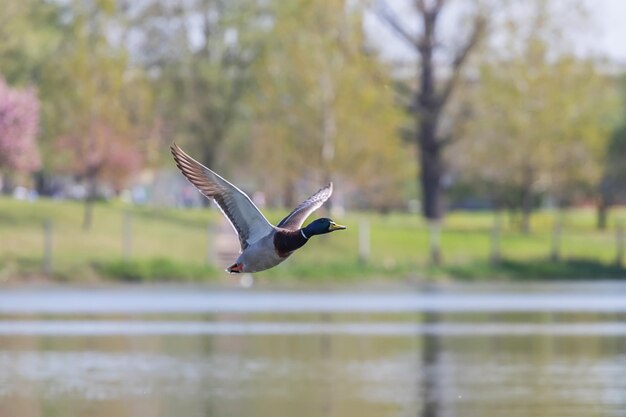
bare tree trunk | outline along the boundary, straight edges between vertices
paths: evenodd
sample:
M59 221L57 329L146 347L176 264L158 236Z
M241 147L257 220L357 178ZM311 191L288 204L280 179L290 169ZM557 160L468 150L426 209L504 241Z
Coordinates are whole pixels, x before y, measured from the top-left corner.
M560 261L561 257L561 248L562 236L563 222L564 212L560 204L557 210L558 210L555 217L553 228L552 240L552 244L550 258L552 262L556 262Z
M420 89L416 92L417 112L416 119L417 123L416 142L420 150L420 172L423 204L422 208L423 214L429 221L437 221L443 216L441 201L441 178L442 172L441 149L441 142L437 130L439 118L443 105L435 89L435 69L433 63L433 54L435 46L435 27L440 9L436 8L432 10L424 10L423 14L424 30L421 47L419 50L421 59L420 64L419 78Z
M448 138L444 138L438 130L441 115L460 77L462 69L470 53L483 35L486 24L484 16L478 10L475 16L471 33L464 44L457 50L449 67L449 76L442 83L435 72L439 67L434 58L435 50L441 45L436 30L438 19L447 2L440 0L426 2L422 0L413 2L421 22L421 30L418 36L414 36L412 30L408 30L383 0L380 0L379 15L399 37L408 43L419 54L418 75L419 79L418 86L414 94L414 102L411 107L416 123L415 141L420 151L419 161L421 170L419 182L422 190L422 212L429 224L431 232L431 244L437 244L443 210L443 191L441 182L443 174L442 149L449 142ZM431 262L437 265L440 261L439 247L431 247Z
M610 198L603 189L600 193L600 195L597 207L597 230L606 230L607 227L609 210L611 205Z
M525 234L530 234L531 230L530 219L531 221L532 205L532 195L530 189L525 186L522 191L521 198L521 224L520 222L521 231Z
M502 220L502 214L500 209L496 208L494 212L494 220L491 233L490 246L490 261L493 266L501 262L500 244L501 240Z
M532 188L534 180L534 176L533 169L529 166L524 169L523 183L521 189L521 202L520 200L522 218L521 221L521 231L525 234L530 234L531 228L530 220L533 207L533 201Z
M441 156L441 150L435 136L434 124L429 122L420 124L425 126L421 127L419 135L420 151L420 179L423 200L422 209L424 217L430 221L438 220L443 217L442 191L441 180L443 170Z
M440 265L442 261L441 248L441 221L437 219L428 220L429 235L430 259L431 264L436 265Z
M441 184L442 167L441 154L441 142L437 136L437 130L439 115L442 110L443 105L437 96L435 89L435 78L433 62L433 50L435 46L435 26L439 10L435 10L423 13L424 31L420 52L421 60L420 87L416 94L416 100L418 104L416 119L418 123L416 141L420 151L420 179L422 191L422 213L429 223L430 262L435 265L439 265L441 261L440 235L441 231L441 219L443 215Z

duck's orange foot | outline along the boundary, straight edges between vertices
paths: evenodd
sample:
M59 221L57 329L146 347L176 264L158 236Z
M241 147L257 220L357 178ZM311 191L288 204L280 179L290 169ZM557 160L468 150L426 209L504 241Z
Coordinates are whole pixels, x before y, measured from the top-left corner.
M235 263L226 269L227 272L232 274L233 273L242 273L243 271L243 264L241 263Z

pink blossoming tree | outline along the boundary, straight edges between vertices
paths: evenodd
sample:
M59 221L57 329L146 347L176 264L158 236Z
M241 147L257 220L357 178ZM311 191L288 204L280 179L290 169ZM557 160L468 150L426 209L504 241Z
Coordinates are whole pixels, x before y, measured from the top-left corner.
M35 90L31 88L23 90L12 88L7 85L4 79L0 76L0 174L29 173L38 169L41 164L40 157L36 142L39 124L39 102Z
M58 138L57 145L60 152L71 155L65 170L74 174L85 182L86 186L85 207L85 213L83 221L83 228L90 229L92 221L92 203L96 196L97 185L102 181L112 185L117 193L121 190L130 176L140 170L143 164L142 154L134 135L140 136L141 132L137 129L130 129L124 132L117 131L110 122L99 119L93 119L86 127L84 131L71 133Z

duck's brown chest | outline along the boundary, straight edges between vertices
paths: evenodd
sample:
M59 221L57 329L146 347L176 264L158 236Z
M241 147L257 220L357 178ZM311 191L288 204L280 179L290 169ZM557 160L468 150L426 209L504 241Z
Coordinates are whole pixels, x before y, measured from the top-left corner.
M294 231L290 230L282 229L276 232L274 236L274 245L276 253L281 257L285 258L287 257L296 250L303 246L307 243L308 239L305 238L299 230Z

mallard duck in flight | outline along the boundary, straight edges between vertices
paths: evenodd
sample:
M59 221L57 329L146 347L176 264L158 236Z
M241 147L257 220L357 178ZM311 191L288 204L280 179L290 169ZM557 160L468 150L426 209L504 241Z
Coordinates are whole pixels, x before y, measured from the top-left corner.
M226 180L188 155L174 143L170 148L177 166L185 176L202 194L216 203L238 234L241 248L240 254L235 263L225 270L230 273L258 272L275 266L287 259L294 251L305 245L312 236L323 234L347 228L339 224L328 218L319 218L303 228L302 225L308 216L317 209L331 196L333 189L332 182L325 186L299 205L275 227L270 223L246 194Z

